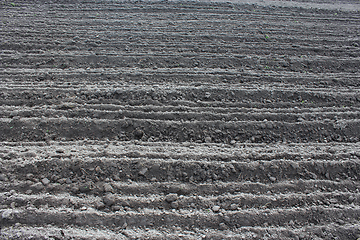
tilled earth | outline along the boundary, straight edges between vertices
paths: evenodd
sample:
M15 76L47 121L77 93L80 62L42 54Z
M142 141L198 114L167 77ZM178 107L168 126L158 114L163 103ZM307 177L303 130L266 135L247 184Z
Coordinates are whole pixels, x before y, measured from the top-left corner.
M360 161L360 14L359 1L254 1L250 3L176 2L60 1L2 1L0 8L0 89L0 239L356 239L360 237Z

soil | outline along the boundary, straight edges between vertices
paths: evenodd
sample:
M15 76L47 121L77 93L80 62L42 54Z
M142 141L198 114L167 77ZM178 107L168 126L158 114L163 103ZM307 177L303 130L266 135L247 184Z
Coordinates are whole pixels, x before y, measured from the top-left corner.
M41 1L3 1L0 6L0 160L0 239L360 239L360 143L360 1L256 1L213 2L209 1L77 1L63 0Z

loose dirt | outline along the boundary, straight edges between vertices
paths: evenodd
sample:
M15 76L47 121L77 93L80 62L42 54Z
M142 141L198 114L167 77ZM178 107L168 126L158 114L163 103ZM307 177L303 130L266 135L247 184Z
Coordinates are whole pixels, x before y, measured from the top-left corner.
M0 32L0 239L356 239L360 237L360 181L360 90L360 5L358 1L248 1L220 2L174 1L146 2L90 1L1 1Z

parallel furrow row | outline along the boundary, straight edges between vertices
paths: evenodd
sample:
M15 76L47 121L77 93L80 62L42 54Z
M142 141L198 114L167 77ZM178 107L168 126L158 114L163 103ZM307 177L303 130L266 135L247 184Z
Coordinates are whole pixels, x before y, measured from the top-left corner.
M0 239L298 239L360 239L360 138L360 75L359 4L356 0L332 1L257 1L220 2L152 1L145 2L111 1L71 1L61 0L53 2L16 0L0 3L0 148Z

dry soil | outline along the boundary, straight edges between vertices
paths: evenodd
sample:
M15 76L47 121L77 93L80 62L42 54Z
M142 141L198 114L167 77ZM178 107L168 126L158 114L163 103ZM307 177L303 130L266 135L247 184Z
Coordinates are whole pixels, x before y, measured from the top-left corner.
M280 239L356 239L360 237L360 161L360 6L359 1L235 1L231 2L145 1L130 2L114 1L2 1L0 12L0 239Z

